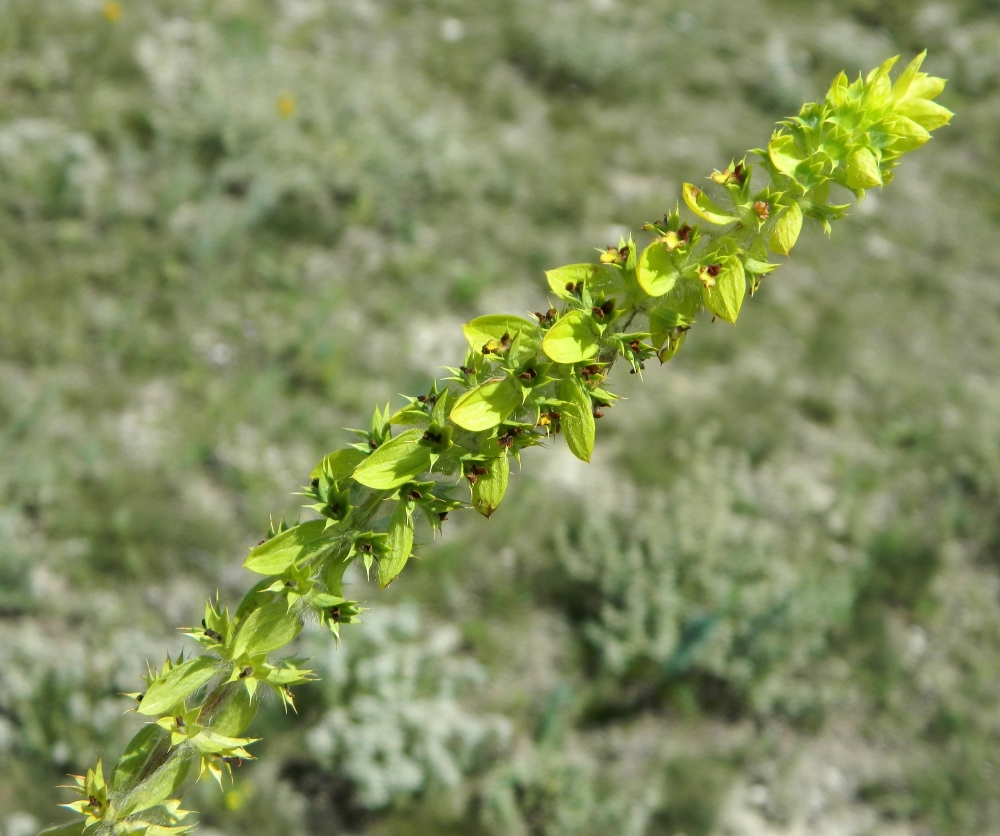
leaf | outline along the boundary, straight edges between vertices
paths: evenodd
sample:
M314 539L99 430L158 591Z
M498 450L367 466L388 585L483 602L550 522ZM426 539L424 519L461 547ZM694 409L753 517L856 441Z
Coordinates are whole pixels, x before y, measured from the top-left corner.
M670 291L674 286L680 274L675 266L670 253L665 245L654 243L646 248L639 259L636 272L638 283L647 294L653 297L658 297Z
M857 149L849 156L846 167L847 181L849 188L863 190L882 185L882 179L877 159L870 149L861 147Z
M269 670L263 681L273 685L290 685L303 683L314 679L313 671L302 669L296 666L293 661L284 661L281 667L274 667Z
M408 511L406 502L401 500L397 504L395 509L390 519L386 543L387 551L379 560L377 568L377 580L380 588L385 589L401 572L412 552L414 533L412 514Z
M793 178L798 166L804 161L804 157L798 147L793 136L786 134L778 134L772 138L768 146L768 155L773 165L782 173Z
M213 709L207 721L207 725L218 734L229 736L236 736L243 732L251 723L256 713L258 704L252 701L242 683L238 682L231 682L224 686L225 691L217 707Z
M737 258L730 258L716 278L716 283L713 287L704 289L703 293L705 305L710 311L721 319L735 324L746 293L746 282L744 269L741 261Z
M827 95L827 100L836 105L843 104L847 98L847 93L849 86L849 81L845 72L841 71L833 81Z
M651 313L651 327L653 344L659 349L657 355L662 365L673 358L683 345L686 339L688 331L682 331L674 338L668 341L668 337L672 336L670 332L672 326L667 327L667 319L665 315L660 322L653 324L653 317Z
M558 398L564 402L561 408L562 417L561 422L563 432L570 450L578 459L589 463L593 451L596 430L591 397L573 375L561 381L558 390Z
M593 296L598 296L618 290L619 280L618 273L604 265L590 264L574 264L547 271L545 273L549 286L553 293L561 299L566 301L576 298L574 294L566 289L568 284L578 285L582 283L587 286Z
M447 420L447 406L450 394L450 390L446 388L438 395L431 412L431 421L439 427L445 427Z
M777 269L780 265L775 263L771 263L764 261L759 261L751 258L746 260L745 268L747 272L756 275L767 275Z
M893 56L886 60L883 64L869 72L865 80L866 92L863 100L866 107L871 108L879 108L886 104L892 93L892 86L889 75L892 68L897 62L900 56Z
M696 315L703 307L702 284L695 279L681 278L670 292L659 298L656 307L671 310L679 314L687 320L693 320Z
M189 739L191 744L202 753L209 754L228 754L238 751L243 751L243 747L257 741L253 739L230 737L206 729Z
M301 631L302 624L297 615L288 611L287 605L283 600L266 604L250 613L240 627L233 644L232 652L233 658L239 658L245 654L254 656L265 654L284 646L296 638Z
M778 219L770 238L770 249L777 254L788 256L799 237L803 221L803 216L801 208L798 202L793 202ZM772 270L777 265L769 265Z
M170 733L155 723L151 723L146 725L132 738L115 767L110 779L110 785L114 792L124 793L129 791L150 772L150 766L154 766L159 760L164 760L170 748Z
M420 429L406 430L398 436L386 442L372 452L355 470L352 476L355 481L370 488L378 490L391 490L399 487L429 469L431 464L431 451L428 445L422 443L424 431Z
M572 364L589 360L595 357L599 350L599 338L592 317L584 311L574 310L559 319L547 333L542 344L542 349L549 358L558 363Z
M511 341L511 355L509 359L513 365L519 365L537 353L541 343L541 332L538 324L514 315L489 315L476 318L463 326L463 332L473 352L480 353L484 345L492 341L500 341L506 334Z
M209 656L200 656L175 667L164 676L155 680L148 689L137 709L138 713L148 716L156 716L172 708L209 681L218 673L218 660Z
M363 452L354 448L346 448L329 453L323 460L314 467L310 475L310 479L318 478L323 474L325 466L331 470L334 481L339 481L349 477L357 466L366 457Z
M894 137L892 145L893 150L900 152L912 151L922 146L931 139L931 134L923 127L907 117L900 115L896 115L887 121L887 131Z
M937 103L925 98L909 98L899 104L896 112L912 120L929 131L935 130L949 123L954 115L950 110Z
M324 535L327 520L315 520L300 524L277 535L254 548L244 562L244 567L255 573L269 575L280 574L297 562L312 558L321 554L334 544L334 539Z
M690 325L690 320L669 308L656 306L649 313L650 338L653 345L659 349L672 337L677 329L682 329ZM685 338L686 332L682 330L676 338L679 342Z
M233 624L242 620L245 615L255 606L258 597L266 591L268 587L274 583L272 577L266 577L257 582L252 588L245 593L238 606L231 622Z
M121 816L133 814L156 806L173 797L183 783L188 774L193 758L193 753L185 749L175 749L167 761L147 778L139 783L133 792L129 795L126 804L118 811Z
M925 74L921 73L922 78L917 78L910 87L909 98L917 98L930 100L934 99L944 91L947 83L946 79L932 76L925 76Z
M906 98L910 95L912 84L921 76L926 76L926 74L918 72L927 54L926 48L922 53L918 54L904 70L900 75L893 86L892 96L895 101L899 101Z
M488 518L492 515L502 501L507 488L509 476L509 463L507 455L503 454L499 457L486 462L487 474L478 477L471 489L473 504L477 511Z
M142 832L142 836L184 836L194 831L195 825L182 825L172 826L155 824L151 824Z
M520 388L511 377L490 379L466 393L458 399L450 414L451 420L459 426L473 432L486 430L501 424L523 401L523 396Z
M38 836L83 836L84 832L85 822L81 820L74 822L48 828L42 831Z
M411 403L392 414L388 422L393 425L426 425L429 421L429 417L426 411L417 404ZM363 452L360 459L364 458Z
M682 187L682 196L688 207L699 217L711 223L718 225L723 225L738 221L738 217L728 214L714 203L702 190L690 183L684 183Z

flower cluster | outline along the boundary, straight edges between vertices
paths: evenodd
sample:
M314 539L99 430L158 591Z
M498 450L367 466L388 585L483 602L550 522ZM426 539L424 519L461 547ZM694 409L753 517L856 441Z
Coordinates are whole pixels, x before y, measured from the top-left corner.
M313 678L303 661L281 655L308 619L321 622L338 638L340 626L358 619L360 604L343 597L343 576L358 559L384 589L400 574L412 553L419 519L437 533L451 512L471 506L488 518L498 509L508 486L510 459L561 434L574 455L588 462L594 446L596 420L617 400L605 381L619 358L637 375L653 357L665 363L680 349L702 311L735 324L744 301L778 265L771 257L789 255L807 217L829 228L849 207L832 202L835 187L862 198L867 189L887 184L901 156L925 143L952 115L933 101L946 82L920 72L921 55L892 83L893 59L853 84L841 73L823 102L806 104L797 116L782 123L766 147L712 175L707 189L684 183L682 197L693 217L685 219L679 208L645 227L654 240L641 251L631 236L601 251L596 263L571 265L546 272L551 303L532 320L508 315L482 316L463 326L469 349L463 364L398 411L377 410L368 429L357 431L359 441L322 459L302 491L317 518L292 526L277 524L247 558L245 566L262 577L232 613L210 600L201 624L185 632L201 646L201 656L167 661L160 670L148 672L146 691L134 694L137 712L153 720L135 736L107 781L100 762L76 783L81 798L68 806L83 816L78 822L46 832L65 834L127 833L161 836L186 832L179 797L188 777L211 775L218 780L249 757L251 739L241 736L254 716L261 689L273 689L285 705L295 708L291 688ZM469 499L456 495L464 482Z

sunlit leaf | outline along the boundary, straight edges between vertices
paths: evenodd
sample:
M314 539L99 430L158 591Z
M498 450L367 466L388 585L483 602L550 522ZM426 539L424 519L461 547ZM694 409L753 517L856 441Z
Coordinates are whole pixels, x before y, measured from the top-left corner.
M284 646L296 638L302 628L302 623L294 613L289 613L287 605L282 599L265 605L251 612L243 622L233 642L232 651L234 659L245 655L263 655Z
M412 552L414 533L412 514L408 512L405 501L398 501L389 522L386 542L387 552L378 560L377 573L377 580L380 587L384 589L397 577L404 567Z
M595 422L591 397L584 389L574 375L561 381L558 390L558 398L564 402L561 408L561 417L562 430L570 450L577 458L589 463L595 442Z
M472 503L478 512L489 518L498 507L504 496L508 485L509 473L508 455L504 454L486 462L487 474L478 476L471 489L472 493Z
M803 216L801 208L798 202L793 202L782 214L778 219L769 241L771 250L778 254L788 256L798 239L802 228Z
M502 423L524 400L520 387L512 378L505 377L487 381L466 393L458 399L450 414L451 420L459 426L471 431L477 432L489 429Z
M370 454L355 470L352 475L353 479L363 485L378 490L391 490L399 487L429 469L431 464L431 451L430 446L422 442L424 431L420 429L406 430L398 436L384 443Z
M857 149L849 156L846 167L848 185L854 189L868 189L882 184L882 178L877 160L871 150L862 147Z
M744 268L739 258L732 258L724 266L713 287L703 289L705 307L721 319L731 323L735 323L739 314L746 292L746 282Z
M549 358L558 363L572 364L589 360L595 357L599 350L599 337L592 317L586 311L574 310L559 319L546 335L541 347Z
M654 297L658 297L670 291L676 283L679 277L679 273L675 265L671 254L665 245L658 243L653 243L642 252L637 264L636 273L638 283L647 294Z
M137 708L138 713L148 716L157 716L172 708L212 679L218 672L219 660L209 656L200 656L178 665L163 676L152 683Z
M701 218L713 224L723 225L738 221L738 217L726 212L716 205L702 190L690 183L684 183L682 189L682 196L689 209Z
M334 541L328 536L324 535L326 520L314 520L296 526L275 536L254 548L244 562L244 567L255 573L269 575L281 573L294 563L315 557L330 549Z
M328 468L332 473L332 477L336 482L349 477L357 466L365 457L364 453L354 448L345 448L330 453L319 463L313 469L310 475L311 480L319 477L324 473L324 468Z

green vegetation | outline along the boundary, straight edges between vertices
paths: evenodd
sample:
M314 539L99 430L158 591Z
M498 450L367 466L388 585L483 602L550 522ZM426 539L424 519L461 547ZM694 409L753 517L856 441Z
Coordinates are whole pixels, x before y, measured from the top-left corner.
M745 24L718 3L688 14L663 4L316 5L103 7L10 3L3 11L2 200L4 483L2 741L1 827L13 832L50 819L56 776L124 746L138 720L120 716L139 661L181 649L167 631L203 616L189 607L214 586L234 606L249 577L229 563L310 467L373 400L427 388L437 362L459 362L465 348L447 336L478 313L535 306L542 268L586 258L587 246L659 215L685 178L724 164L842 65L853 70L930 41L942 73L956 78L964 124L920 154L868 213L830 243L803 236L793 266L772 280L738 330L700 323L698 337L644 390L601 422L603 445L589 470L556 450L529 458L502 512L489 523L461 520L382 598L418 602L423 623L457 624L472 679L428 663L425 681L404 673L409 664L458 652L380 638L378 623L345 626L344 660L316 669L330 685L298 689L298 722L267 703L252 727L261 763L236 770L234 788L192 796L206 830L269 832L692 832L845 820L870 830L890 820L930 832L987 832L992 823L996 652L993 346L989 249L992 226L989 161L992 11L965 6L817 8L755 3ZM425 726L437 698L448 721L424 741L405 730ZM350 575L350 598L375 603L363 573ZM345 740L373 757L345 765Z

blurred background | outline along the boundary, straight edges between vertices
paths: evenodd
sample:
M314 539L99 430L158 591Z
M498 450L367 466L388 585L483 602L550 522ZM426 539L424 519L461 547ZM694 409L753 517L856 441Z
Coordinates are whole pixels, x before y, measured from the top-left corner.
M362 625L345 628L342 647L311 631L300 640L323 680L298 692L299 717L266 704L252 730L264 740L224 793L206 783L190 794L205 836L418 836L1000 834L1000 14L998 0L213 0L1 0L0 34L0 834L26 836L62 818L56 785L101 754L111 762L141 721L124 713L144 665L184 646L175 628L197 622L208 593L233 603L251 581L239 563L274 515L298 513L291 490L381 402L424 389L441 366L462 361L461 322L484 312L537 310L545 296L542 269L579 261L674 206L680 187L768 140L773 122L824 92L837 70L866 71L890 55L930 49L926 70L952 79L942 101L959 115L930 145L906 158L894 183L826 236L812 229L733 327L704 322L670 365L616 381L626 401L602 420L594 464L580 465L562 446L528 454L501 511L489 522L465 513L384 594L355 575L352 590L371 608Z

